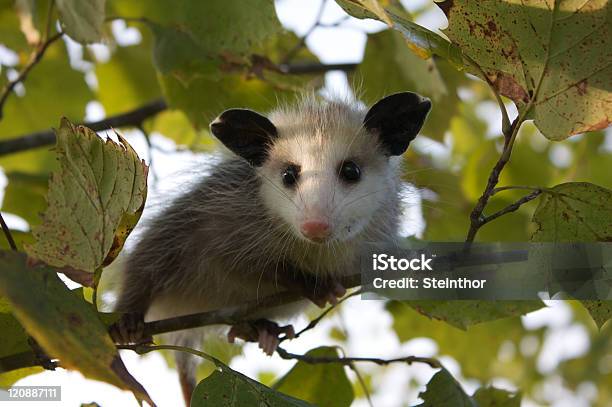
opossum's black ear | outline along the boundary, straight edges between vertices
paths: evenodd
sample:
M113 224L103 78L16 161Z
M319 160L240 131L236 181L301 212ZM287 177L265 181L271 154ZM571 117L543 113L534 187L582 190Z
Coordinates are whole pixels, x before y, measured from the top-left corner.
M260 114L248 109L231 109L225 111L211 123L210 128L212 133L227 147L235 153L249 161L253 165L258 166L264 163L267 153L267 149L272 140L277 137L277 129L269 119Z
M404 92L391 95L384 98L375 103L367 113L364 120L364 127L379 137L390 155L400 155L405 152L409 144L417 135L422 126L431 107L431 100L411 92Z

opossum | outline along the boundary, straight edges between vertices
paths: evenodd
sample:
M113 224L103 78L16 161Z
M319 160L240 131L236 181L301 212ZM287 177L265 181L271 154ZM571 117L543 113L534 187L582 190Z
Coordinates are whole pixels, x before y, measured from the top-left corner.
M385 97L366 110L357 104L338 100L322 101L311 95L292 105L281 107L265 116L248 109L232 109L225 111L210 124L210 131L234 154L222 161L192 189L178 198L152 221L126 262L116 311L145 314L148 321L232 306L289 289L296 290L320 306L334 302L346 292L338 282L343 275L354 273L358 270L360 252L367 242L389 242L397 238L400 213L398 157L404 153L421 128L431 107L429 100L414 93L404 92ZM186 356L178 354L177 362L182 388L187 402L195 383L194 366ZM277 348L279 330L269 323L257 326L260 346L269 355ZM194 329L170 335L169 340L185 346L200 346L201 338ZM269 319L287 316L300 310L300 304L268 310L260 316ZM241 333L231 329L227 337L232 340Z

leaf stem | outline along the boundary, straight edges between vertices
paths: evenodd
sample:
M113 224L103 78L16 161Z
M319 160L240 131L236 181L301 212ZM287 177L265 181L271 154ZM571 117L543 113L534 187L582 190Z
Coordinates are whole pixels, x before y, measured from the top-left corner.
M502 132L506 138L509 138L512 131L512 127L507 110L499 92L497 90L492 82L482 68L472 58L467 55L464 55L465 60L467 61L468 65L475 69L480 75L487 83L492 91L499 106L502 116Z

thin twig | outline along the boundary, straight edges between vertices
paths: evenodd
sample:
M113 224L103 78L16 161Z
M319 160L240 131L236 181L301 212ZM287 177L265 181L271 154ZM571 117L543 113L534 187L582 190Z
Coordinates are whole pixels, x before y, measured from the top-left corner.
M548 188L536 186L513 185L512 185L509 186L497 187L493 189L492 194L493 195L494 195L500 192L508 190L530 190L535 191L539 190L544 192L548 190Z
M281 358L286 359L292 359L304 362L310 364L329 364L331 363L345 365L349 365L356 362L368 362L383 366L395 363L405 363L409 364L416 363L423 363L428 365L433 368L441 368L442 364L437 359L433 358L414 356L409 356L389 359L362 357L337 357L313 356L291 353L280 347L278 347L276 351Z
M17 251L18 249L16 244L13 238L10 230L3 217L1 213L0 214L0 222L2 229L9 244L12 250Z
M3 116L3 107L7 99L17 85L22 82L25 81L28 75L31 71L40 61L49 47L49 46L62 37L63 32L59 32L49 38L37 46L31 55L29 61L23 68L15 79L7 83L0 94L0 121Z
M516 211L520 206L538 197L543 191L541 190L536 190L531 193L521 198L515 202L500 210L491 215L484 217L482 223L483 225L505 214Z
M325 317L335 308L348 299L355 296L362 294L364 290L359 289L342 298L337 304L331 306L326 309L317 317L309 322L308 325L296 333L291 339L296 339L306 332L316 327L321 320ZM280 339L280 343L281 342L289 337L284 337Z

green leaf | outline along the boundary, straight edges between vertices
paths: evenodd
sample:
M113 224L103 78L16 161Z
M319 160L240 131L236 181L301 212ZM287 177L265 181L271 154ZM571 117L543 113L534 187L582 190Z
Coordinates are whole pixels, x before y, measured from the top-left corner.
M331 406L335 407L350 406L354 398L353 389L351 383L346 375L344 367L338 364L310 364L299 361L290 371L277 382L274 388L282 392L307 401L321 407ZM309 351L306 355L313 358L320 357L338 357L338 350L333 347L319 347Z
M10 306L6 298L0 297L0 331L3 333L0 337L0 358L10 355L19 353L29 351L30 347L27 342L28 336L24 329L14 316L12 315ZM0 365L0 371L4 372L3 366Z
M479 388L471 398L467 395L460 385L446 369L442 369L434 375L428 384L426 390L418 395L424 402L417 407L519 407L521 402L521 398L520 394L515 394L499 389L493 387Z
M39 223L40 216L46 207L46 199L48 180L48 175L31 174L20 172L8 172L6 175L8 179L8 184L5 190L5 194L2 206L2 210L19 216L28 222L30 226Z
M139 399L150 400L142 386L127 372L109 335L106 328L98 318L93 308L81 298L70 291L61 281L54 271L45 267L27 267L25 256L19 253L2 251L0 255L0 294L8 299L15 317L51 358L56 358L61 361L62 367L79 371L89 378L106 382L127 390L132 390Z
M294 99L305 89L314 88L320 84L320 76L307 75L303 76L293 76L283 75L264 68L266 62L262 62L264 66L259 69L251 68L257 72L247 75L240 73L240 68L221 74L215 70L215 75L203 75L201 71L196 71L199 75L188 80L173 74L160 75L160 80L164 94L170 106L180 109L187 115L197 130L207 129L210 122L223 110L239 106L265 112L274 108L280 103ZM286 33L270 37L259 50L263 54L272 58L279 58L283 55L298 41L294 33ZM295 56L301 61L318 61L314 55L307 51L302 51Z
M63 30L73 39L82 44L86 44L101 41L103 32L103 26L105 19L105 4L106 0L56 0L56 5L58 9Z
M521 403L521 395L492 387L482 387L475 392L472 397L479 407L520 407Z
M532 236L532 241L541 242L591 242L595 241L606 242L612 241L612 207L610 203L612 199L612 191L594 184L583 182L572 182L555 186L543 195L533 216L532 221L537 225L537 229ZM590 300L583 300L583 304L589 311L593 319L599 327L612 317L612 301Z
M43 371L42 367L25 367L20 369L16 369L12 366L7 365L7 360L3 358L21 354L32 353L28 340L28 335L17 319L13 315L8 301L4 298L0 296L0 331L2 334L0 337L0 388L7 388L21 378Z
M92 273L100 267L109 264L117 255L141 215L146 197L147 187L146 181L147 167L138 157L127 141L119 135L119 145L110 139L104 141L93 131L83 126L75 126L64 118L56 133L57 139L56 149L60 167L52 176L49 184L48 207L44 214L42 224L36 227L33 232L37 242L25 248L31 257L53 266Z
M545 306L540 300L528 301L491 301L469 300L452 301L432 300L406 301L406 303L415 309L421 314L430 318L445 322L456 327L464 330L472 325L495 320L523 315L541 308Z
M97 95L104 108L107 115L113 115L134 109L161 97L161 90L158 83L157 74L152 64L151 43L151 34L142 29L142 40L139 44L123 47L117 47L108 62L96 65L96 76L98 80L98 88Z
M538 228L532 237L532 241L541 242L545 241L556 242L590 242L594 241L605 242L612 242L612 207L610 203L612 199L612 191L608 189L586 182L571 182L558 185L544 193L534 214L532 221L537 224Z
M464 65L460 49L439 35L405 18L402 7L392 0L381 1L375 0L336 0L336 2L349 14L357 18L372 18L380 20L401 33L407 41L409 47L415 54L424 59L431 57L433 55L441 56L457 67L463 67Z
M275 34L280 32L282 28L276 16L273 2L268 0L257 0L246 2L238 0L220 0L198 1L181 0L170 2L159 0L141 0L126 3L115 1L111 3L119 15L143 20L152 30L155 36L154 53L154 60L156 67L162 74L171 76L186 83L198 76L205 75L216 76L218 67L230 68L233 63L240 65L250 65L247 57L258 47Z
M368 35L364 57L354 74L359 84L357 91L364 102L371 105L386 95L410 89L432 99L432 109L421 133L437 140L442 140L453 116L457 111L458 98L456 92L457 76L465 76L450 67L444 71L454 83L443 78L438 69L438 65L445 63L432 60L422 60L409 50L405 39L398 32L390 30Z
M304 407L311 406L309 403L296 399L271 389L231 369L215 370L212 375L203 380L198 384L193 392L190 405L194 407L214 406L225 407L259 406L280 407L288 407L295 406Z
M478 404L467 395L458 383L446 369L442 369L435 374L427 385L426 390L418 395L424 402L417 407L478 407Z
M610 123L612 62L610 57L608 39L610 35L609 17L612 5L606 0L582 2L548 0L544 2L532 0L520 3L488 0L477 2L461 2L445 1L437 4L447 15L449 24L445 32L452 42L458 45L465 54L479 65L497 90L514 101L522 114L533 120L543 134L551 140L561 140L578 133L606 128Z
M45 370L41 367L27 367L25 368L17 369L4 373L0 373L0 389L7 389L11 387L14 383L23 378L32 375L43 372ZM0 370L3 368L0 366Z

